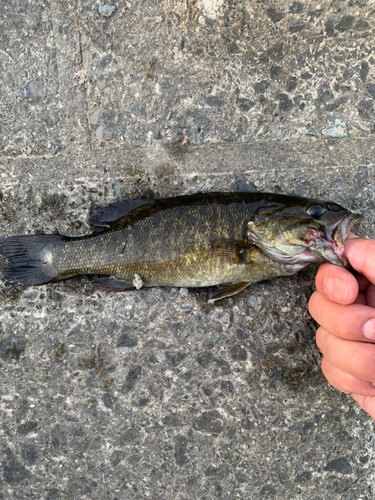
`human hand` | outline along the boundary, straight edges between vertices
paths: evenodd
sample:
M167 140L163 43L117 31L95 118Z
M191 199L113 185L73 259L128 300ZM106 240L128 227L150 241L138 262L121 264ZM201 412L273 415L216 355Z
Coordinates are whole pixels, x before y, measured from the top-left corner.
M309 311L313 318L321 325L316 334L316 343L323 355L321 366L323 373L330 384L339 390L352 396L364 410L375 419L375 241L353 237L346 242L344 252L352 266L359 274L355 276L345 269L331 264L324 264L319 268L316 278L317 291L311 297L309 303Z

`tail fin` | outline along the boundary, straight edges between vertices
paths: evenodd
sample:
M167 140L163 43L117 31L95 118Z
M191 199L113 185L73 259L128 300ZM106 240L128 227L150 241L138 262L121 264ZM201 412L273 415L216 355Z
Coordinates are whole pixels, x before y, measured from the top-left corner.
M63 237L59 235L34 235L30 236L16 236L8 238L0 242L0 255L4 257L9 261L9 265L3 269L3 278L10 283L18 283L25 286L38 285L50 282L57 276L58 272L53 264L53 250L56 245Z

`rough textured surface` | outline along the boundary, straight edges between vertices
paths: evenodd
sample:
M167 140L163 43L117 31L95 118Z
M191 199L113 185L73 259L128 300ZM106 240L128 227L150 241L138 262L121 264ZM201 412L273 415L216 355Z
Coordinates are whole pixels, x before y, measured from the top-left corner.
M119 1L107 3L21 0L3 5L0 26L1 185L0 190L0 236L56 231L73 236L87 231L87 212L93 204L152 193L158 197L212 190L257 189L331 199L366 215L360 234L374 237L375 208L374 191L374 5L367 1L329 2L173 1ZM314 342L315 326L305 307L313 288L314 268L299 275L257 284L235 297L213 305L207 304L208 290L156 289L120 294L94 293L86 276L38 288L0 287L0 499L174 499L322 499L368 500L375 495L373 456L375 423L348 398L329 387L319 371L320 356Z

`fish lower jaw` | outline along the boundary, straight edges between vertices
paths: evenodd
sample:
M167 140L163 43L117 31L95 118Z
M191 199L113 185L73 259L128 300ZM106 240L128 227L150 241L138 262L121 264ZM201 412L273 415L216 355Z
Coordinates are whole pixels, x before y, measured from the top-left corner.
M332 239L327 239L321 235L318 231L310 230L308 234L309 234L309 238L305 240L306 245L308 245L308 249L305 251L315 257L315 263L328 262L337 265L341 266L345 266L344 248L342 243L340 241L336 241ZM315 239L310 238L313 236Z
M331 241L331 250L332 260L328 259L327 260L333 264L340 265L338 266L344 267L348 267L349 263L344 254L344 246L343 244L339 245L335 241Z

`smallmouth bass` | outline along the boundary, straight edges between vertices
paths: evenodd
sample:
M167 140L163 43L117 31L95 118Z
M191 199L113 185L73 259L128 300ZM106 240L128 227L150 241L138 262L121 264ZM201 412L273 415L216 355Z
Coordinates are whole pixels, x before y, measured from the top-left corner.
M363 216L351 213L336 203L270 193L241 193L204 193L157 200L133 200L117 202L107 207L96 207L88 220L96 231L89 235L74 237L47 235L13 236L0 242L0 254L10 262L3 270L3 276L6 281L27 286L44 284L83 274L100 275L91 282L97 289L109 291L124 291L156 286L201 287L221 285L209 298L212 302L238 293L253 283L274 277L294 274L312 263L328 262L349 268L343 249L349 231L356 232Z

